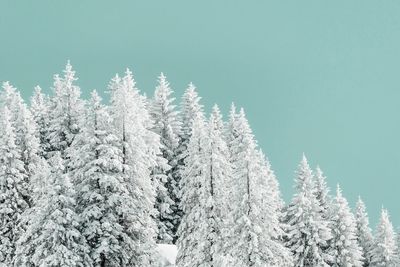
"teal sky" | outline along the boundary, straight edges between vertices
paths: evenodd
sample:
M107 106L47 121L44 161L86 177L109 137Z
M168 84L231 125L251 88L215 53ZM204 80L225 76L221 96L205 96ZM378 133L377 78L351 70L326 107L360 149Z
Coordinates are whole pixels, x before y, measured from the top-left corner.
M112 76L128 67L132 69L141 90L151 95L156 83L156 79L161 71L165 73L179 98L189 81L195 82L208 110L216 102L226 114L232 101L244 107L260 145L267 154L278 177L286 201L291 198L294 172L304 151L314 168L318 163L327 175L330 186L334 189L337 183L341 184L344 194L353 206L359 194L366 202L374 227L382 204L389 209L395 225L400 225L400 214L398 209L400 182L400 31L400 2L392 0L380 1L319 1L192 1L188 0L166 1L16 1L6 0L0 2L0 81L9 80L28 98L37 83L48 91L54 74L60 72L69 58L76 71L85 97L94 88L103 91Z

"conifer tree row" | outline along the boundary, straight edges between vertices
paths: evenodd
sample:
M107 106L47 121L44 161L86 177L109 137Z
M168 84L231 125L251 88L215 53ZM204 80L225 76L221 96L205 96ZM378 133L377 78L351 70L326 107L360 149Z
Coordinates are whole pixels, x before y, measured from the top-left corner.
M243 108L238 111L233 103L226 122L216 104L207 115L195 86L190 82L178 104L172 87L162 72L151 98L139 92L132 72L128 68L123 75L116 74L108 84L109 102L104 102L97 91L93 91L88 100L83 100L75 72L68 61L62 75L56 75L49 95L37 85L28 105L21 96L19 91L8 82L3 82L0 100L0 266L108 266L161 266L160 256L157 251L158 244L176 245L178 249L176 267L280 266L400 266L398 236L393 227L387 210L383 209L376 231L372 232L364 203L359 197L354 213L338 185L335 196L331 195L327 179L320 168L313 169L304 155L299 164L295 177L295 193L288 205L283 202L278 182L269 160L259 147Z

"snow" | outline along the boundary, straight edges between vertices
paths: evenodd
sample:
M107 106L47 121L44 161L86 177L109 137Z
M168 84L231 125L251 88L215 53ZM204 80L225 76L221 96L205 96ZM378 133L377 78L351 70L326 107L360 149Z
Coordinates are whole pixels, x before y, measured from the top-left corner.
M170 267L175 266L175 262L177 254L177 248L175 245L165 244L158 244L157 246L157 250L159 254L161 259L160 262L160 267Z

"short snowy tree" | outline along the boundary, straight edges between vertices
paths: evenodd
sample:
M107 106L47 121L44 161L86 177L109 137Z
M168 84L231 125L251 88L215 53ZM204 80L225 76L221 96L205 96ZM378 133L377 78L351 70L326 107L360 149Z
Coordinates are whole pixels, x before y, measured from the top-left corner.
M228 266L291 266L292 260L289 250L285 248L279 239L283 233L279 219L279 215L280 201L277 201L276 192L269 190L270 178L271 173L268 168L263 154L257 150L257 145L243 110L242 109L235 120L231 134L232 138L230 144L231 151L235 151L235 153L231 153L232 157L233 171L231 184L235 184L235 188L231 188L230 198L232 203L232 208L230 218L230 226L232 230L229 236L226 240L225 250L230 257Z
M357 236L358 242L362 249L363 263L363 267L370 266L371 262L371 253L374 246L373 236L369 225L369 221L368 216L365 205L360 196L356 205L356 210L355 214L357 229Z
M332 228L333 239L331 246L333 249L333 255L332 266L338 266L336 267L345 266L362 266L362 250L358 243L357 238L357 228L354 216L351 212L346 199L342 195L339 185L337 188L337 192L333 209Z
M392 223L390 221L388 211L382 208L381 217L377 229L376 229L374 246L371 252L372 257L371 260L371 266L378 267L394 267L399 265L399 257L397 254L398 249L396 241L396 234L393 229Z
M295 266L301 267L310 266L328 266L331 259L330 255L326 251L328 243L332 237L328 222L322 217L321 212L322 209L316 197L312 171L309 166L306 158L304 154L298 168L296 182L296 192L291 203L286 209L286 214L284 220L287 225L287 247L293 252Z
M26 174L20 152L16 143L16 138L15 129L12 125L10 112L6 106L2 108L1 117L0 154L0 162L1 166L0 173L0 262L8 266L11 264L15 253L16 243L18 239L23 232L23 229L20 224L24 213L29 208L28 200L25 195L28 189L25 182Z
M179 199L179 184L180 178L179 167L177 158L180 132L180 123L176 109L173 103L175 99L171 96L173 93L165 76L162 72L159 78L159 83L155 90L153 99L150 103L150 108L151 116L154 122L152 130L160 136L161 148L162 156L169 165L168 169L162 166L158 166L154 171L157 175L158 180L157 197L156 206L159 214L157 219L158 229L158 241L162 243L172 243L176 238L176 232L180 220Z
M160 144L159 139L155 133L150 130L151 126L151 118L146 106L145 98L141 95L136 87L131 71L128 69L125 76L122 79L118 77L114 78L110 84L111 100L111 116L113 120L113 127L118 138L122 152L122 169L124 181L128 191L133 201L135 213L135 217L132 222L125 222L122 227L128 227L128 231L130 235L135 241L134 253L130 254L131 259L127 266L146 266L150 265L155 254L155 239L157 231L157 227L153 219L156 212L154 208L155 200L155 193L151 179L151 172L157 165L157 156L160 152L159 148ZM130 244L126 244L127 248L122 249L129 249Z

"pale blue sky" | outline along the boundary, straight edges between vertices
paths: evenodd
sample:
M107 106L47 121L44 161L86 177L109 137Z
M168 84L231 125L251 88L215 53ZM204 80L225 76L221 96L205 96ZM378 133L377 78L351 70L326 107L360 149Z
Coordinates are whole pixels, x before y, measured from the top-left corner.
M104 90L110 78L127 67L132 68L141 90L150 95L156 84L156 78L163 70L179 98L188 82L194 81L208 109L216 101L226 113L232 100L244 107L260 145L269 157L279 179L285 200L291 198L294 172L304 151L314 167L319 164L328 177L329 184L334 190L336 183L340 183L345 195L353 206L359 193L366 202L374 225L382 205L388 208L396 225L400 223L397 204L399 200L400 132L400 15L400 2L391 0L381 1L317 1L191 1L187 0L167 1L15 1L0 1L0 80L9 80L21 90L26 98L31 95L34 85L39 84L47 90L51 86L53 74L61 71L69 58L77 71L80 85L85 96L94 88Z

